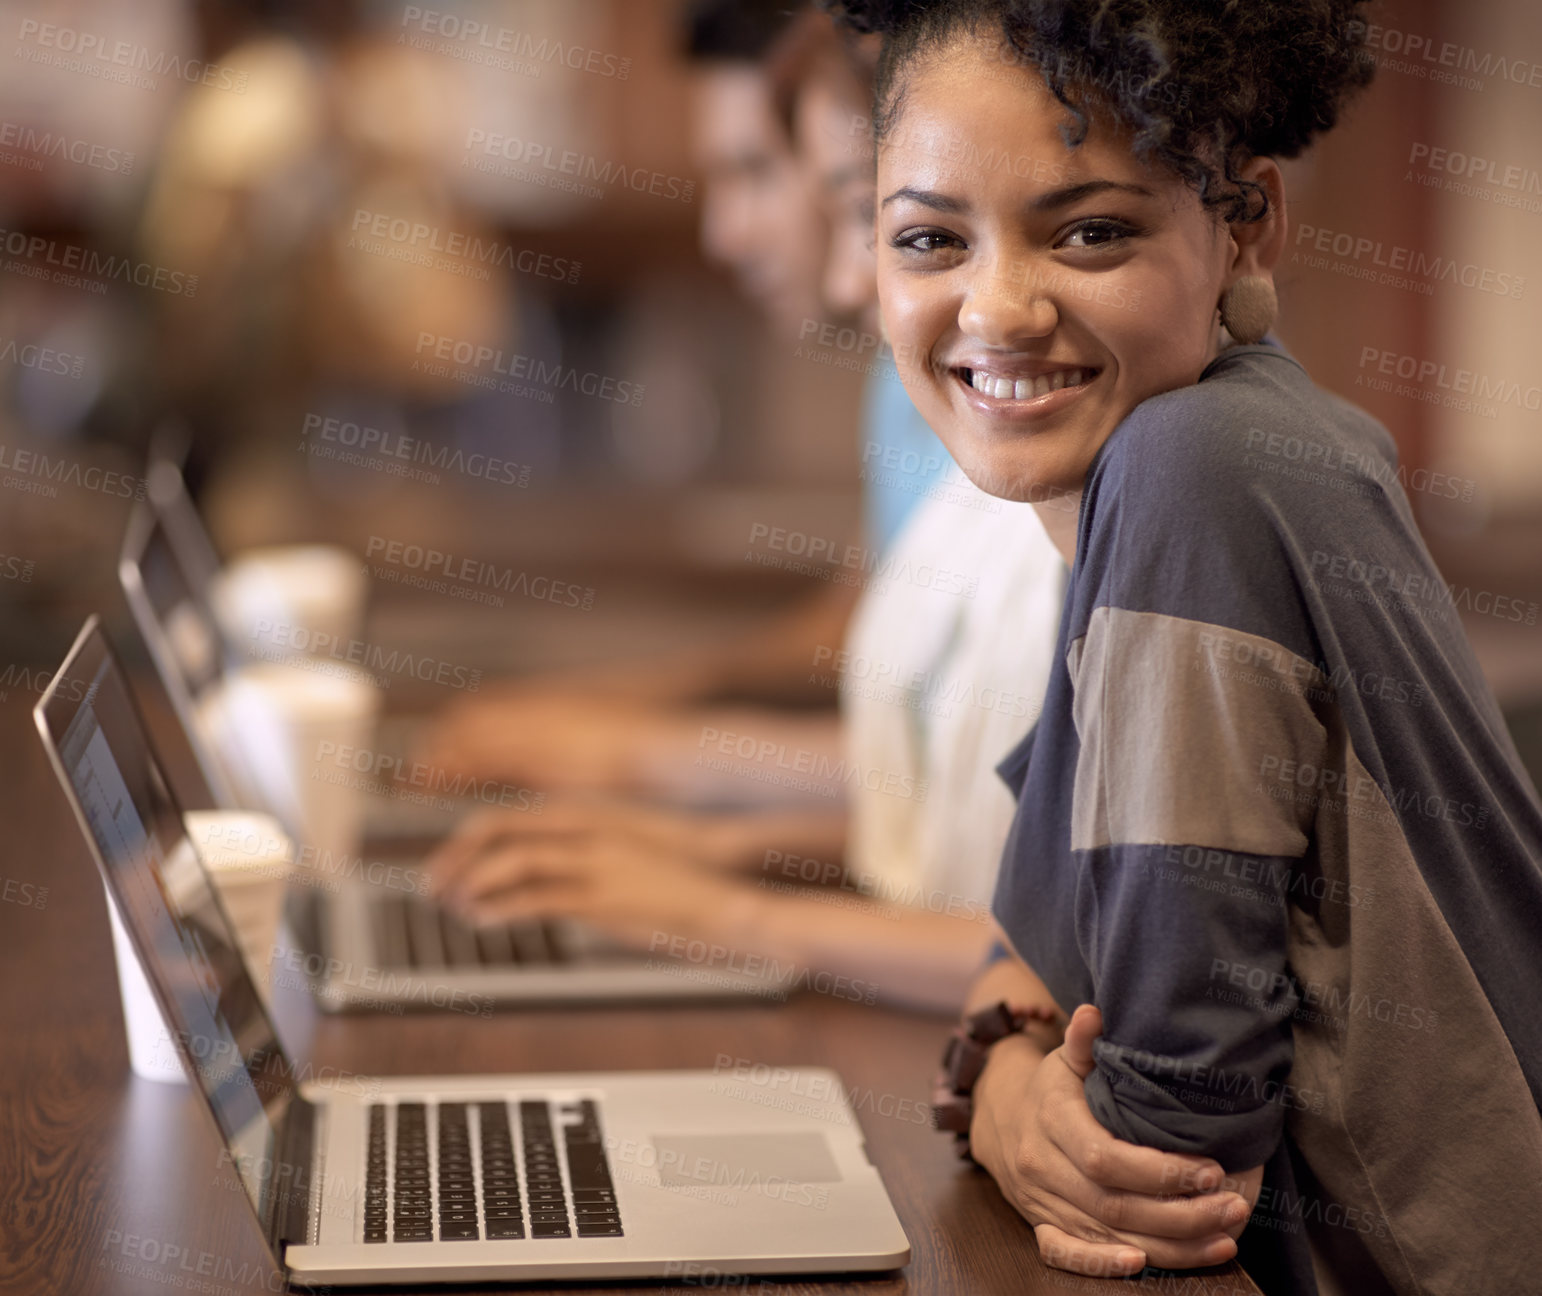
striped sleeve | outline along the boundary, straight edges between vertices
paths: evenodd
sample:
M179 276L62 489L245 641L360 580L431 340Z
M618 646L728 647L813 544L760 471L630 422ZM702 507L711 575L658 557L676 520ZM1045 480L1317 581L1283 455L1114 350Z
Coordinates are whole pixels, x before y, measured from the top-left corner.
M1078 940L1092 975L1105 1029L1086 1088L1091 1110L1113 1134L1136 1143L1215 1157L1230 1172L1265 1162L1280 1140L1288 1106L1302 1099L1289 1086L1295 992L1288 970L1288 893L1307 850L1313 806L1272 794L1281 784L1268 774L1284 765L1316 768L1325 749L1325 732L1311 697L1314 672L1309 664L1267 639L1199 621L1105 606L1096 609L1069 654L1079 746L1072 805L1072 848L1080 864L1076 912Z

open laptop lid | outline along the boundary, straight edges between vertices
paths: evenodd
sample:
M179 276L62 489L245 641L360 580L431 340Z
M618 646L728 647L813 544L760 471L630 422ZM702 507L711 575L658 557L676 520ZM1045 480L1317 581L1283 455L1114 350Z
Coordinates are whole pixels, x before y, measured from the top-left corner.
M278 1265L280 1236L293 1208L294 1125L309 1125L309 1107L296 1092L292 1068L241 955L232 924L184 826L182 816L155 757L116 660L94 615L89 619L33 712L43 741L176 1044L183 1063L207 1103Z
M176 556L197 594L206 600L212 582L222 566L219 555L187 488L183 468L191 442L191 436L184 424L167 420L158 426L150 442L146 476L147 494L165 528Z
M142 502L132 508L119 560L119 579L132 615L218 809L242 809L237 776L208 744L198 719L198 698L225 679L228 649L217 622L192 574L187 569L158 510Z

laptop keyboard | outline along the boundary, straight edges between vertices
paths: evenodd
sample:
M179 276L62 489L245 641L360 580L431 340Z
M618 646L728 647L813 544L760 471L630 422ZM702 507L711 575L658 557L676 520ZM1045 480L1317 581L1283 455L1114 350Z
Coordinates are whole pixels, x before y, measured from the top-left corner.
M432 900L412 894L389 892L371 898L370 913L383 966L428 969L559 965L573 960L556 924L536 920L482 929L473 928Z
M588 1099L554 1105L539 1099L518 1102L517 1145L507 1101L372 1104L368 1111L364 1235L365 1243L617 1237L623 1232L595 1102Z

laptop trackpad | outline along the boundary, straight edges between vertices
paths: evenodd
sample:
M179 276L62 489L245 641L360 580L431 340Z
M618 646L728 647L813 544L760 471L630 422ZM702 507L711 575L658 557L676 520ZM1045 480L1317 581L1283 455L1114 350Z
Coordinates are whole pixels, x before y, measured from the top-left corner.
M654 1136L652 1141L658 1154L657 1166L662 1185L677 1186L701 1183L730 1184L750 1189L780 1183L818 1183L839 1181L842 1177L822 1132L784 1133L780 1134L692 1135Z

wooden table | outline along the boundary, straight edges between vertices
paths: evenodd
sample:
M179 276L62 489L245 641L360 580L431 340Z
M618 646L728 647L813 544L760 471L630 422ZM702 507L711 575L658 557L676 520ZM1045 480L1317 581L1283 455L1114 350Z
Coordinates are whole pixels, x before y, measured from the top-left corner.
M0 1292L78 1296L205 1291L221 1296L283 1290L208 1118L190 1089L134 1078L127 1064L103 892L99 878L33 731L30 694L14 690L0 702L0 1117ZM489 1019L442 1015L324 1017L302 999L279 997L280 1027L303 1064L368 1074L712 1067L724 1056L775 1065L826 1064L841 1072L914 1252L905 1270L865 1279L749 1281L746 1289L802 1296L806 1293L943 1293L982 1296L1051 1292L1116 1293L1177 1290L1170 1280L1090 1280L1050 1270L1039 1261L1029 1228L1004 1202L986 1175L959 1164L948 1141L920 1122L945 1022L807 995L786 1005L503 1012ZM1184 1293L1258 1291L1238 1268L1230 1266L1182 1278ZM688 1275L678 1284L645 1283L643 1290L687 1293L726 1286L722 1277Z

